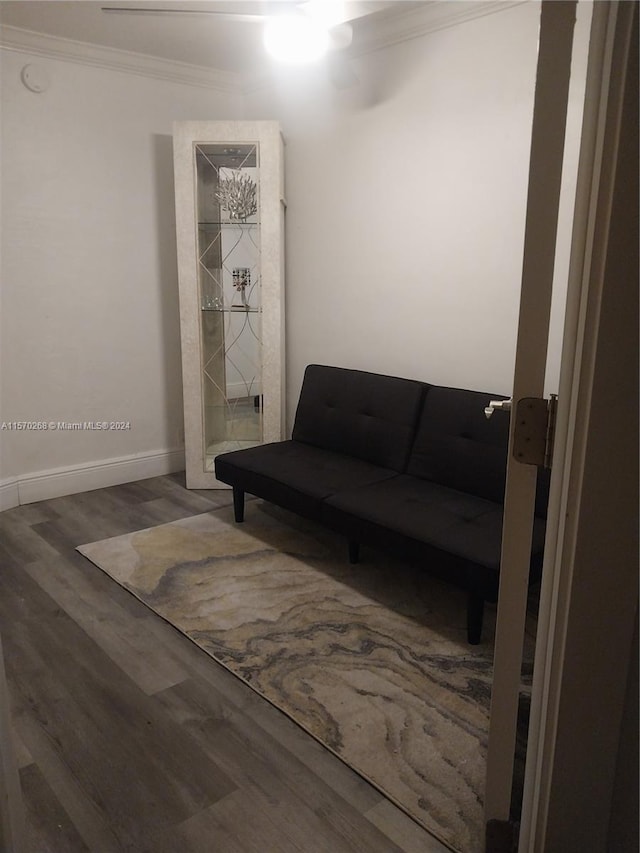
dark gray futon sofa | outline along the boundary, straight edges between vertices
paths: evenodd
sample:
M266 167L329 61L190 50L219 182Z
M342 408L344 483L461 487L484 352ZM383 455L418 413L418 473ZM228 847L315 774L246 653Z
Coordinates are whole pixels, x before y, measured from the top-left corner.
M360 543L391 550L395 554L423 562L425 569L464 587L468 592L467 625L469 643L480 642L485 601L497 600L509 419L500 412L488 420L483 412L490 399L504 399L499 396L355 370L311 364L306 369L291 439L218 455L215 464L216 478L233 487L235 520L244 521L244 493L252 494L324 524L347 537L351 562L358 562ZM544 542L549 473L539 472L531 561L531 580L539 578Z

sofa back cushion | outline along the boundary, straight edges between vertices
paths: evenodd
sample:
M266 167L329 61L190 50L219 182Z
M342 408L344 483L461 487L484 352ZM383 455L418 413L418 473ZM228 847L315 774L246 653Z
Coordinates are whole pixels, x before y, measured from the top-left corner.
M416 428L423 397L428 387L426 383L356 370L313 364L306 369L296 414L292 439L358 458L400 472L405 470Z
M494 412L490 420L485 417L484 410L491 400L501 400L505 397L481 392L433 386L427 395L407 470L408 474L438 483L454 489L500 503L504 501L509 424L509 415L499 411Z
M510 416L497 410L488 420L483 411L491 400L504 400L505 396L466 390L431 386L425 402L407 469L408 474L425 479L502 504L504 500ZM548 469L538 468L535 513L539 518L546 518L549 494L550 474Z

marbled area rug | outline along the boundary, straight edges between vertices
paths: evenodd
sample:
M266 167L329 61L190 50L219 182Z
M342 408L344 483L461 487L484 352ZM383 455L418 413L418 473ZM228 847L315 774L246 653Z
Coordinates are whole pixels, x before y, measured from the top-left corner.
M79 547L79 551L325 745L445 844L462 853L480 851L484 835L482 806L488 729L494 617L493 608L486 614L483 643L477 647L466 644L466 594L384 554L363 548L361 565L350 566L342 539L280 509L256 500L247 502L245 524L234 524L231 507Z

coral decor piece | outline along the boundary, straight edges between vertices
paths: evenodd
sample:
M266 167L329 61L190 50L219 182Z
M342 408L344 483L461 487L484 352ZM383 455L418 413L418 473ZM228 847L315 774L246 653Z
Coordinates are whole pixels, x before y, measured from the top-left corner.
M220 178L218 189L215 195L222 207L228 210L230 221L245 222L248 217L254 215L257 211L257 186L250 176L237 170L232 172L231 177Z

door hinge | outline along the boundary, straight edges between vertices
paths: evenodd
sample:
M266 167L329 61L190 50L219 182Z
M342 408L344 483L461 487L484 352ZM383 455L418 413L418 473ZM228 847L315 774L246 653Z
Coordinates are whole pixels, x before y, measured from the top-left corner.
M557 395L551 395L549 400L541 398L528 397L518 400L515 409L516 422L514 426L513 455L516 460L525 464L532 464L540 467L551 468L555 430Z

